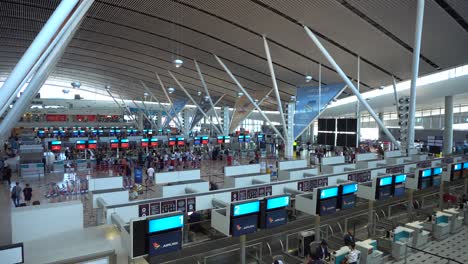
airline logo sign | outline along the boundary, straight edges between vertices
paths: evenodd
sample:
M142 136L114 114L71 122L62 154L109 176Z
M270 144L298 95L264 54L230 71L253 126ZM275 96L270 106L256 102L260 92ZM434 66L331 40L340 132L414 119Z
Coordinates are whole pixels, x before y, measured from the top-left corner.
M149 238L150 242L149 255L151 256L155 256L175 251L180 250L182 246L182 240L181 230L176 231L154 235Z
M282 225L287 224L287 211L284 209L279 209L281 210L270 211L272 212L267 212L266 217L266 228L272 228L277 227Z
M234 218L231 219L231 227L232 225L231 232L232 236L239 236L256 232L257 230L257 220L258 216L256 215L249 215L249 216Z

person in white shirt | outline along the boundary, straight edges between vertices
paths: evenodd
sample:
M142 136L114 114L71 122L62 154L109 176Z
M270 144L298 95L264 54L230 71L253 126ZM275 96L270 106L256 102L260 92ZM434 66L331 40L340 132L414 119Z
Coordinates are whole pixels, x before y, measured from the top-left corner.
M154 168L150 167L147 169L147 174L148 178L152 179L154 178L154 174L155 172Z
M355 249L355 243L351 243L349 247L350 247L350 251L351 250L347 256L347 264L356 264L358 263L359 253L360 253L359 251Z

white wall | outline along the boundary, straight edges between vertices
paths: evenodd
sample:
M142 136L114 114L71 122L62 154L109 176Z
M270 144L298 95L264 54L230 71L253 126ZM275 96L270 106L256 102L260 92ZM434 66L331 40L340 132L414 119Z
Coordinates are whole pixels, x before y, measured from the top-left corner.
M12 242L15 243L33 240L42 238L68 231L76 229L83 229L83 204L79 201L71 201L69 202L54 203L35 206L13 208L11 211L12 237Z

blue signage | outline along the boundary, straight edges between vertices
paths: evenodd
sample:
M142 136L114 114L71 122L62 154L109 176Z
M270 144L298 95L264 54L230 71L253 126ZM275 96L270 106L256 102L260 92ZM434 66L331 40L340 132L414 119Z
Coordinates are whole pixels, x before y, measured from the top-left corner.
M257 231L257 227L258 215L249 215L251 216L247 216L236 218L231 219L231 235L236 237L239 236L253 233Z
M149 237L149 256L155 256L171 252L180 250L182 247L182 235L180 230L176 230L176 231L158 234L153 235Z
M320 200L326 199L330 198L335 197L338 195L338 187L332 187L334 188L320 189L319 188L320 196Z
M347 196L342 196L341 209L351 209L355 207L356 203L356 195L345 195Z
M401 187L395 187L394 193L394 197L397 197L404 196L405 192L405 187L403 186L399 186Z
M251 139L250 135L245 135L245 141L246 143L250 143Z
M463 167L464 169L468 169L468 162L464 162Z
M134 170L134 179L135 183L142 184L143 182L143 177L142 168L135 167Z
M462 164L460 163L458 164L454 164L454 171L457 171L462 169Z
M427 170L423 170L422 173L422 177L428 177L432 175L431 169L425 169Z
M442 168L440 167L436 167L438 168L433 168L433 175L438 175L442 173Z
M272 228L287 224L287 220L288 220L287 216L287 212L284 208L283 210L276 210L269 212L266 213L266 220L265 218L266 223L265 224L266 228Z
M266 209L269 210L285 207L286 207L289 205L290 197L288 196L283 196L279 197L274 197L276 198L267 199L267 204Z
M61 145L61 141L53 141L52 140L51 145Z
M406 174L403 174L395 176L395 184L402 183L404 183L406 180Z
M353 184L343 185L342 190L342 195L344 195L354 193L358 191L358 184L356 183Z
M379 194L378 199L380 200L385 199L391 196L391 192L392 192L391 186L386 186L388 187L380 188L379 189Z
M97 144L97 140L88 140L88 144Z
M153 233L178 228L182 228L184 224L184 219L182 214L178 215L161 218L159 218L148 220L148 233Z
M76 144L86 144L86 141L84 140L78 140L77 139Z
M238 204L237 204L233 206L233 216L235 217L245 215L259 212L260 208L260 202L258 201L254 201L246 203Z
M331 199L325 200L319 202L319 215L324 216L322 215L327 215L332 214L336 212L336 206L337 202L336 198Z
M385 178L380 178L379 181L379 186L384 186L393 184L392 183L392 177L383 177Z

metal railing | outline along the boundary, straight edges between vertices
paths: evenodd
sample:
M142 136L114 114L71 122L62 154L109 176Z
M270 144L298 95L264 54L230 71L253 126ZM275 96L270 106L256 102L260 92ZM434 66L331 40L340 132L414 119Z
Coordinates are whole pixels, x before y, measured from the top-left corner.
M451 262L459 264L463 264L463 263L454 259L446 257L436 254L432 253L410 246L406 244L405 251L404 263L407 264L408 251L408 247L409 249L417 251L422 252L425 254L426 254L440 258L442 260L447 260L447 263L451 263Z

